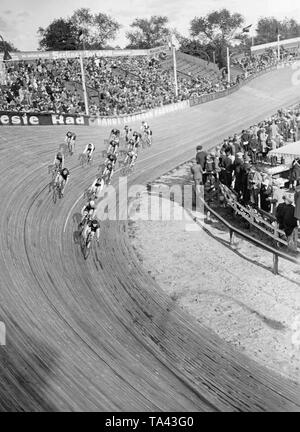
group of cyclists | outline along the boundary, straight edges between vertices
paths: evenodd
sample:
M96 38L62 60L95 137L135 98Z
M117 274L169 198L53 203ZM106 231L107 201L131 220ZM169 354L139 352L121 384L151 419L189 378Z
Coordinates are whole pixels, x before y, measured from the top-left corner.
M100 164L101 170L92 184L87 190L84 195L88 198L88 203L82 208L81 212L82 218L79 224L79 229L82 236L88 247L94 236L99 240L100 236L100 224L95 215L96 207L95 202L98 198L104 187L110 184L119 155L120 141L121 135L125 144L125 157L122 163L129 168L132 169L137 159L139 150L142 144L146 142L149 147L152 143L152 132L148 124L143 121L140 132L134 131L125 125L122 136L119 129L112 129L108 140L108 146L105 155L104 163ZM53 178L52 185L55 188L59 188L60 196L63 197L65 188L68 182L70 174L69 169L64 166L65 159L62 151L58 151L55 156L52 171ZM73 132L67 132L65 139L68 151L71 156L75 152L76 136ZM95 149L95 144L89 143L85 148L83 152L87 159L87 162L91 162Z

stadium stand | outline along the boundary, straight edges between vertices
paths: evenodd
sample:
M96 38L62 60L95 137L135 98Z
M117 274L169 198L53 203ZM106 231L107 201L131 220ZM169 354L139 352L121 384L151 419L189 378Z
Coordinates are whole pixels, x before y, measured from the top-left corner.
M145 56L104 58L93 57L84 60L90 111L90 115L94 117L117 116L130 114L143 111L147 111L153 108L224 90L252 74L277 63L274 56L263 54L258 57L246 56L234 61L234 65L239 67L243 72L240 76L236 75L229 85L224 74L223 77L215 64L177 51L178 91L178 99L175 95L170 53L163 59L157 55L153 57ZM85 113L85 107L81 79L81 71L78 59L70 59L50 60L41 59L28 61L9 62L7 69L7 84L0 86L0 110L4 111L81 114Z

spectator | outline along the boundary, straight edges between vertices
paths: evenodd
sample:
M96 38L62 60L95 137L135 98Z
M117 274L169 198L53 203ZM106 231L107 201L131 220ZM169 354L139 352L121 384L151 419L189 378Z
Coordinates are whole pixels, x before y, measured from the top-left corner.
M293 250L297 250L297 241L298 235L297 220L294 216L295 208L293 205L293 201L291 197L287 195L283 196L284 204L280 208L278 217L278 210L277 213L277 219L279 226L284 231L287 238L288 243L288 247Z
M197 163L192 165L191 170L193 177L194 182L196 190L199 192L200 192L200 185L203 185L203 172L201 164Z
M197 164L200 164L204 173L206 166L207 152L204 151L202 146L200 145L198 145L196 149L197 151L196 156L196 160Z

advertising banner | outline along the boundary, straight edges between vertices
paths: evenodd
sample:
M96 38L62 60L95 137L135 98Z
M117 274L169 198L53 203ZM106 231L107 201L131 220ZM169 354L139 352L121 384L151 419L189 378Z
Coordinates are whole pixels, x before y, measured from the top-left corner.
M10 61L27 61L39 59L48 59L52 60L61 59L67 59L78 58L82 56L84 58L88 58L96 56L99 57L113 57L136 56L142 56L151 55L150 50L139 50L100 50L70 51L52 51L20 52L10 52L11 59ZM3 60L3 54L0 54L0 59Z
M82 115L82 116L67 114L52 114L30 113L10 112L4 111L0 111L0 126L41 126L48 125L46 126L62 125L66 125L89 126L89 117Z
M0 61L0 85L6 85L7 81L6 80L6 70L5 63L2 61Z

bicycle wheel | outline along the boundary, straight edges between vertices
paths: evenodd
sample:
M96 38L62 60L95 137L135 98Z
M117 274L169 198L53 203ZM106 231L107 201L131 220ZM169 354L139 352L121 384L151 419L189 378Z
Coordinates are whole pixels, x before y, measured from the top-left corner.
M54 204L56 204L58 196L58 187L59 186L55 185L53 187L53 192L52 197Z
M89 234L85 242L83 238L83 243L84 243L82 251L83 253L84 258L86 261L90 254L92 246L91 238L90 234Z

